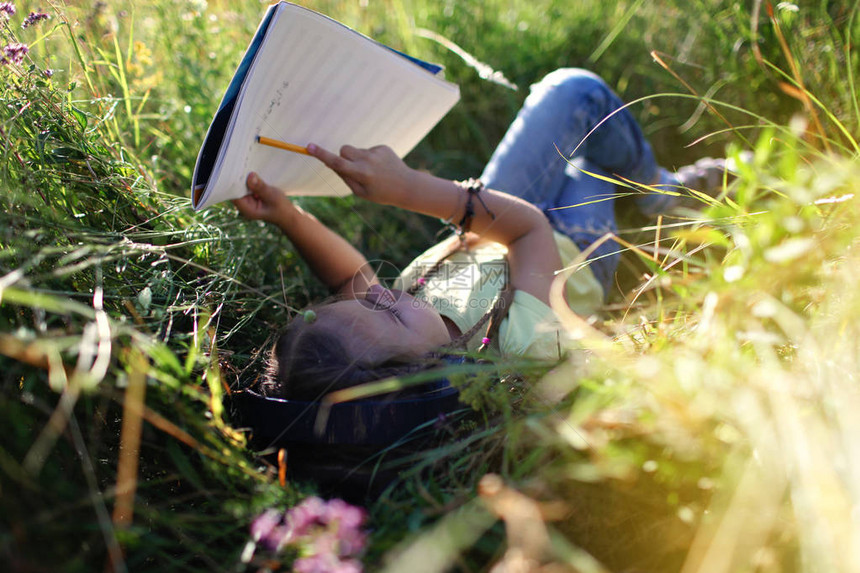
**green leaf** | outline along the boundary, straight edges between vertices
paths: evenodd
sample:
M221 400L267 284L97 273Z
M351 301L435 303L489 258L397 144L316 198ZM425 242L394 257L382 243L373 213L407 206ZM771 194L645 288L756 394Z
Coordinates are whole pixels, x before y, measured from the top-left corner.
M67 163L74 160L80 160L84 158L84 154L80 150L69 147L58 147L50 151L49 156L45 157L46 163Z
M82 130L85 130L88 122L86 114L82 111L76 107L72 106L70 110L70 114L76 119Z
M166 449L169 456L182 476L199 490L206 490L205 486L189 458L182 450L176 442L171 440L167 444Z

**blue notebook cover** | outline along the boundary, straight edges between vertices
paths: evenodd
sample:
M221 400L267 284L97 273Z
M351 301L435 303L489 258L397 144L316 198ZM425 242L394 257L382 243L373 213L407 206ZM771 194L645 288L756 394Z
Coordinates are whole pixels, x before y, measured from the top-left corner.
M194 204L198 204L199 196L208 181L214 167L221 146L241 88L264 39L275 14L284 1L269 7L230 82L223 97L206 136L197 163L192 184L192 188L194 195ZM375 42L379 45L404 58L434 75L438 74L443 70L442 66L430 63L411 56L380 43Z

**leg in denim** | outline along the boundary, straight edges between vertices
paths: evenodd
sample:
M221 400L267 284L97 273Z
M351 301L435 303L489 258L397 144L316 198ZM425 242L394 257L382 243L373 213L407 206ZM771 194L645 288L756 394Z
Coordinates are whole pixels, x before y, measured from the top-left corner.
M566 166L564 184L555 199L555 206L544 210L550 222L555 229L571 238L583 252L606 233L617 234L617 229L614 212L615 184L593 176L610 177L609 173L582 157L576 157ZM620 256L618 242L609 239L599 245L589 254L590 267L606 294L611 286Z
M481 178L485 185L524 198L544 210L557 230L567 234L583 249L608 230L616 230L614 211L614 185L587 175L575 167L609 176L618 176L647 184L663 179L663 173L656 163L651 149L635 120L608 86L595 74L581 69L561 69L551 73L532 87L523 107L494 153ZM618 262L616 243L609 241L592 254L592 269L607 291ZM578 207L556 210L571 205Z

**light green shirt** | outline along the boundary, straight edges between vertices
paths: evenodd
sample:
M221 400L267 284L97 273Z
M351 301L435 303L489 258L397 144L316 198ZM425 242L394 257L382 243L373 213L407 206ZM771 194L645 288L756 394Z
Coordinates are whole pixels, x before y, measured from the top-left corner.
M426 278L426 283L415 296L434 305L440 314L450 319L463 332L468 331L489 311L508 278L508 268L505 258L507 248L497 243L488 242L474 247L467 251L459 250L446 259L438 271ZM523 291L515 291L513 301L506 317L500 325L498 340L492 340L490 346L505 356L527 356L532 358L559 359L562 346L562 332L557 318L551 308L533 296ZM567 282L568 303L573 311L582 316L594 314L603 302L603 290L588 267L584 267L571 275ZM408 287L438 261L447 250L447 241L433 247L414 260L401 274L395 287L402 289ZM566 236L555 232L555 239L564 265L571 264L580 254L579 248ZM468 348L473 349L481 344L482 332L469 341Z

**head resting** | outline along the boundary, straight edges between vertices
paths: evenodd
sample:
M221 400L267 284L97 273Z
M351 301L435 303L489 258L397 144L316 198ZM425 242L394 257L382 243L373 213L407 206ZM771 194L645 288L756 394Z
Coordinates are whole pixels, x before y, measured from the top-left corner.
M318 400L332 391L390 377L407 375L430 367L438 361L430 348L418 348L418 352L410 355L401 348L387 344L389 338L402 339L402 333L395 331L390 333L383 328L373 329L380 316L365 308L357 311L349 308L345 313L334 304L323 304L314 306L295 317L280 336L271 352L267 374L260 388L264 395L297 400Z

